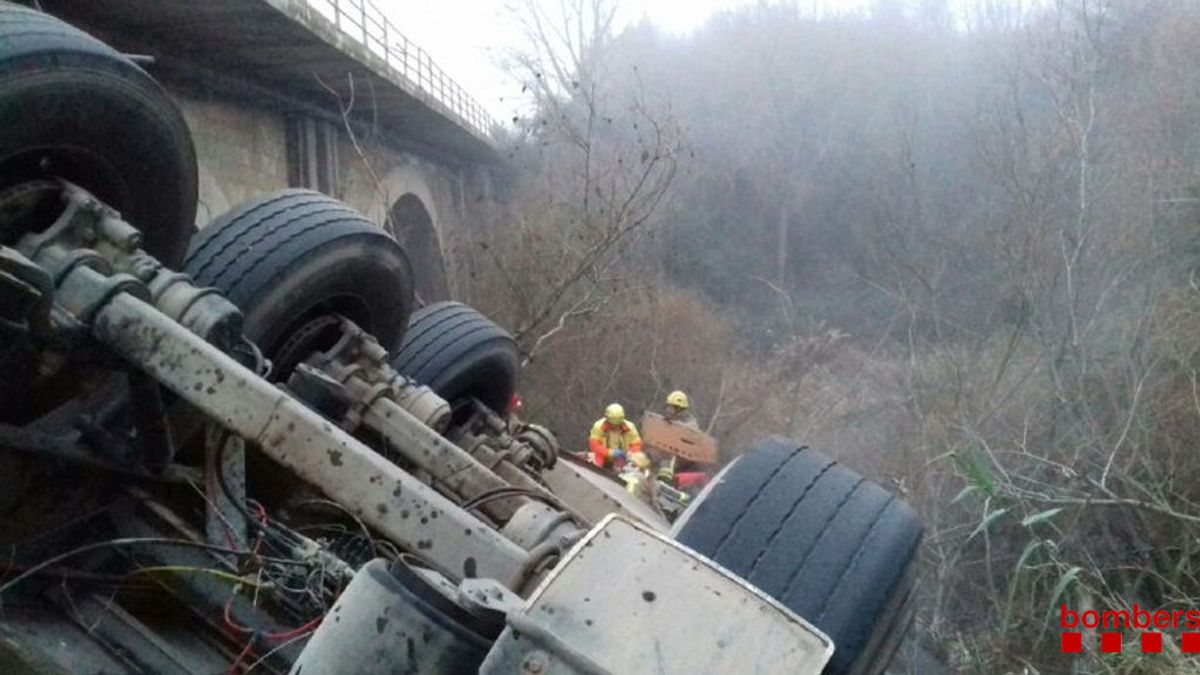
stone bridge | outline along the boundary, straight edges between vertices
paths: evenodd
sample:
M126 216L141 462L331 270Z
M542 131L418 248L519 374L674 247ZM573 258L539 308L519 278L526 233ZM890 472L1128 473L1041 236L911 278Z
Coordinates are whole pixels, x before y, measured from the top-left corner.
M231 207L261 193L291 186L317 189L347 202L402 241L412 260L421 299L426 302L450 296L454 274L447 269L447 241L488 219L495 154L489 136L491 121L481 107L367 0L40 0L41 8L90 32L135 58L163 84L181 106L192 132L200 164L200 200L196 226L203 227Z

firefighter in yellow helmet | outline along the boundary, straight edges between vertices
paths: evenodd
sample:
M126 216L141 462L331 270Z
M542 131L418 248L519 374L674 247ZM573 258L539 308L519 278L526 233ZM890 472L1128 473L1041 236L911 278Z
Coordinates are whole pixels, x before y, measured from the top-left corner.
M701 430L697 420L691 411L689 398L683 391L675 390L668 394L665 401L666 405L666 413L662 416L670 422L689 427L696 430ZM698 466L693 462L673 456L659 458L657 475L660 479L675 486L677 473L684 473L698 471Z
M606 407L604 416L593 424L589 436L590 459L596 465L605 468L613 468L620 470L633 453L642 454L642 442L635 425L626 419L624 409L619 403L612 403Z
M669 421L699 430L699 425L695 417L690 410L690 404L688 396L682 391L678 390L670 392L666 398L667 413L663 417Z

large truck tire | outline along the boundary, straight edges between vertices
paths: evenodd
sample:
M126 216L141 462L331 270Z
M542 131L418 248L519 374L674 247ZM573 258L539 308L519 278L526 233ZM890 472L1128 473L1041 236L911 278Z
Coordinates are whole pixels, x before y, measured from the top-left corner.
M828 675L873 675L885 671L913 620L915 575L923 525L911 508L891 494L820 453L776 437L757 446L719 474L675 525L674 532L679 541L749 581L832 637L836 650L824 673Z
M403 342L392 358L392 365L398 372L429 387L452 404L466 398L473 397L497 413L505 412L516 390L520 359L518 346L510 334L472 308L457 302L440 302L425 307L413 314Z
M130 60L82 31L41 12L0 0L0 244L12 245L24 235L48 228L62 212L60 179L76 183L116 209L144 234L142 247L171 266L179 264L195 217L198 169L190 134L181 114L158 84ZM21 425L58 405L80 380L96 375L83 367L64 377L45 378L35 351L22 340L0 335L0 421Z
M143 248L170 266L178 265L186 247L197 204L197 165L191 138L182 115L158 84L130 60L87 34L44 13L0 0L0 191L38 180L61 178L80 185L117 210L145 235ZM23 233L6 232L0 219L0 241L7 241Z
M345 316L376 337L386 349L394 349L403 335L412 308L413 288L411 265L400 245L389 234L340 201L311 190L290 189L264 195L234 208L195 234L183 268L197 283L218 288L245 313L245 332L275 364L271 378L285 381L295 365L316 350L330 347L340 334L337 316Z

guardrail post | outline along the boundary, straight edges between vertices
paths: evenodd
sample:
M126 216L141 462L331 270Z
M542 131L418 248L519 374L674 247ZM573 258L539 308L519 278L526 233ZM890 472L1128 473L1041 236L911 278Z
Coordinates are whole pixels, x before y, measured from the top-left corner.
M360 0L361 27L363 36L363 45L369 49L368 25L367 20L367 3Z

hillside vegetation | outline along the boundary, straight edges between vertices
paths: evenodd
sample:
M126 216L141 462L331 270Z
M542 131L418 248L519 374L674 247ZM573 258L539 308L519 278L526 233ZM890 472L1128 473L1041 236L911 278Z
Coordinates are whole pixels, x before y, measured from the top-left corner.
M1176 654L1059 654L1058 607L1190 609L1200 606L1200 280L1200 4L1191 0L1063 0L1038 4L988 1L954 13L945 2L881 3L874 13L816 17L792 4L765 4L715 16L689 37L670 37L643 23L619 30L607 1L579 0L562 16L525 5L528 45L509 59L537 103L504 136L510 175L503 226L451 244L465 298L515 331L528 358L522 389L530 417L546 421L576 448L606 402L618 400L632 410L655 408L671 388L688 390L701 419L732 456L770 433L792 436L832 454L910 500L927 521L922 608L915 639L961 673L1174 672L1200 668Z

